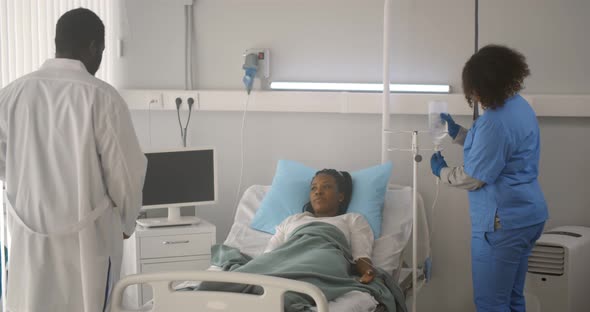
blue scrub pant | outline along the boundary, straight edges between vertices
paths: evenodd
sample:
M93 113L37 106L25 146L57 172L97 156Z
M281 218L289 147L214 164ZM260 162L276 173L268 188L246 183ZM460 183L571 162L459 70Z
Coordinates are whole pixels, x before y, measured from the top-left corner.
M524 286L528 265L528 258L535 243L542 233L545 222L531 226L522 228L505 230L499 229L493 232L473 232L471 249L472 257L472 275L475 304L478 312L525 312Z

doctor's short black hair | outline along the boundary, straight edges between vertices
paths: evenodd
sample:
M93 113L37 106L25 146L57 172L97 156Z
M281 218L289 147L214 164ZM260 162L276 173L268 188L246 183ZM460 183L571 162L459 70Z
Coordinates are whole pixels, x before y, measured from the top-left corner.
M331 176L335 179L337 186L339 192L344 194L344 198L339 207L338 216L346 213L348 206L350 202L353 188L351 175L345 171L340 171L333 169L322 169L324 170L317 171L313 178L322 174ZM311 202L309 202L303 206L303 212L314 212Z
M98 44L104 45L105 39L105 28L103 23L99 17L91 10L84 8L77 8L64 13L59 19L56 26L55 44L57 53L76 53L84 49L89 47L91 42L94 41Z
M513 49L500 45L487 45L474 54L466 63L462 72L462 83L463 91L470 107L473 107L475 96L479 97L480 103L484 109L494 109L503 106L506 100L524 88L523 80L531 74L524 55Z

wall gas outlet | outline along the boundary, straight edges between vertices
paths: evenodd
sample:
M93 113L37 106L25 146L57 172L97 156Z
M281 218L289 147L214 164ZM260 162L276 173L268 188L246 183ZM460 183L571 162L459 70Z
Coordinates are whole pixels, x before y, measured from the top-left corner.
M256 77L263 79L270 79L270 49L266 48L254 48L252 49L247 49L244 53L244 57L252 53L257 55L258 61L258 68L257 72Z
M167 109L171 109L176 110L176 100L180 98L180 110L188 110L188 105L190 98L193 101L192 110L200 110L200 104L199 93L196 91L171 91L169 92L164 92L164 105Z

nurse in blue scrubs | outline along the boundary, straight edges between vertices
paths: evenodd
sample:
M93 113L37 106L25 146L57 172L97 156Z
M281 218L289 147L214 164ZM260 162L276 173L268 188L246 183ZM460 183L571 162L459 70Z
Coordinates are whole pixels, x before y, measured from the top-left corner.
M540 144L539 127L535 113L529 104L519 93L523 87L524 78L531 75L524 56L518 52L503 46L489 45L481 49L468 60L463 69L462 77L464 94L470 106L480 103L485 111L468 130L455 123L450 115L442 113L441 118L447 121L449 134L455 143L464 145L464 166L449 167L440 152L432 155L431 162L432 171L444 184L468 190L472 231L471 251L474 300L478 312L488 312L525 311L524 286L530 251L541 234L548 216L547 207L538 179Z

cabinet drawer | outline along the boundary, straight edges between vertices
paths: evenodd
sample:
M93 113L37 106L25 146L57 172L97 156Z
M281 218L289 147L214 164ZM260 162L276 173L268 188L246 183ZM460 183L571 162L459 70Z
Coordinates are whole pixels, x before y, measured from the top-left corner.
M171 235L163 236L145 237L141 238L140 247L141 259L187 256L198 255L209 255L211 247L211 234L192 234L188 235Z
M157 263L149 263L141 264L141 272L144 273L165 272L176 271L206 270L210 265L210 261L209 257L204 259L193 260L187 261L167 262ZM152 288L146 285L142 285L142 305L146 303L152 299Z

